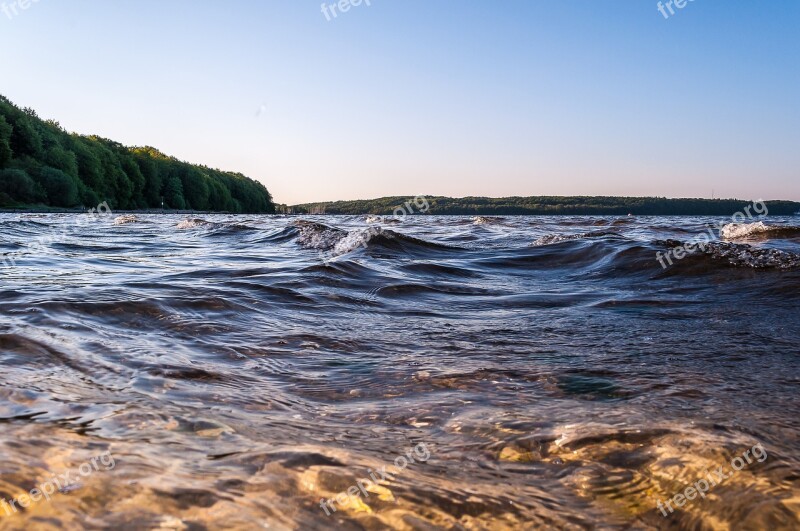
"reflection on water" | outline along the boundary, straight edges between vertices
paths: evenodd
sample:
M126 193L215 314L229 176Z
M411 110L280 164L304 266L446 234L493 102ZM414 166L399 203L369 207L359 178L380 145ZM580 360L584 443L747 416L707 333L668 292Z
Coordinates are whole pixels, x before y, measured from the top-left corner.
M116 460L28 507L0 505L0 529L385 529L654 529L795 529L800 527L800 455L797 353L800 243L797 230L760 231L758 240L724 242L663 269L655 257L667 241L686 241L719 221L711 218L412 217L374 230L382 221L361 217L135 216L77 226L69 215L1 215L0 253L16 253L16 267L2 269L0 339L0 500L17 500L48 480L106 453ZM665 518L657 507L757 444L762 444L769 458L751 463ZM37 247L35 239L54 230L60 235ZM772 248L782 251L770 263L758 258ZM401 464L422 447L429 457ZM790 217L768 223L791 227Z

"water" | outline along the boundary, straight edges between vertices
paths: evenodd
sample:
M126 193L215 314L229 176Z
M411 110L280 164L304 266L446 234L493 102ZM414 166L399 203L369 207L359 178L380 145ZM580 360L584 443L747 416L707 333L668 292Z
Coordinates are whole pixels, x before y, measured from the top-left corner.
M74 215L0 215L0 250L17 263L0 270L0 499L9 501L100 455L113 456L113 468L106 460L25 509L0 511L1 529L540 529L797 529L800 525L800 409L796 344L800 331L800 231L794 218L768 218L769 230L727 230L736 240L716 243L663 269L655 255L708 231L720 218L506 217L410 217L403 223L359 217L146 216L78 221ZM656 507L759 443L768 457L752 463L666 517ZM320 504L383 469L392 474L331 508Z

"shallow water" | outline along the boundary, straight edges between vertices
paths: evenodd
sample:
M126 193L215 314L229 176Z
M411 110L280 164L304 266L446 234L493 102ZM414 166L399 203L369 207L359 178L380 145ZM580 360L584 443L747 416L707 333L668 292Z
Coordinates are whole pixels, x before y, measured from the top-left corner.
M88 219L67 215L0 215L0 251L16 263L0 269L0 500L10 501L98 456L113 456L113 466L106 460L27 508L0 504L0 529L327 529L729 529L796 529L800 527L800 408L797 361L800 316L800 218L768 218L772 230L728 230L736 239L713 243L663 270L655 256L716 226L722 218L504 217L411 217L401 222L360 217L206 216L196 219L150 215ZM665 517L656 506L758 444L767 454ZM384 468L390 475L328 510L320 505Z

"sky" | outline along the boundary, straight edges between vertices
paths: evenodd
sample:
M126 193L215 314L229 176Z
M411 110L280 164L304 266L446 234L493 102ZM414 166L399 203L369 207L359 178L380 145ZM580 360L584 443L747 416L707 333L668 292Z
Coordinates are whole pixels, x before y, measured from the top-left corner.
M796 0L694 0L664 16L652 0L458 0L371 0L332 15L332 1L308 0L37 0L22 8L19 0L0 0L0 94L77 133L99 135L129 145L150 145L180 159L245 174L266 184L277 202L285 204L389 196L442 195L449 196L608 195L800 200L800 3Z

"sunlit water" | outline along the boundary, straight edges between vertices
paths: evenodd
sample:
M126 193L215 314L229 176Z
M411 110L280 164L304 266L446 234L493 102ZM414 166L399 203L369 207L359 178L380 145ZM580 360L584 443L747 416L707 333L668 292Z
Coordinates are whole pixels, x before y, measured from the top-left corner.
M769 217L770 230L734 230L732 242L718 242L663 269L655 256L714 227L722 218L510 217L506 218L422 217L367 223L366 217L145 216L77 221L70 215L0 215L0 251L16 263L0 270L0 499L10 501L102 454L114 458L24 509L0 510L1 529L542 529L797 529L800 525L800 414L798 357L800 272L800 220ZM656 506L759 443L768 454L665 518ZM328 511L321 504L383 468L391 474ZM401 468L403 454L415 461Z

